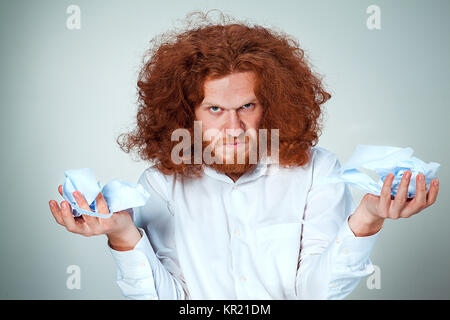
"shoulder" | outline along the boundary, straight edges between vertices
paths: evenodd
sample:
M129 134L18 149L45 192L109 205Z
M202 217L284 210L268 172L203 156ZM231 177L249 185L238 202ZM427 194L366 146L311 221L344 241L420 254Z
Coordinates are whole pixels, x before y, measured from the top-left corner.
M171 198L169 192L171 189L171 185L173 182L173 175L165 175L154 166L154 164L152 164L144 170L138 179L138 183L142 185L145 189L149 190L150 189L158 194L162 198L167 201Z
M301 166L289 166L287 167L275 165L276 166L270 167L267 174L283 174L291 177L295 177L300 176L300 179L304 180L305 176L309 176L313 178L313 180L318 177L327 175L333 171L337 170L341 167L337 154L323 147L319 146L315 146L310 148L309 153L309 161L305 164Z
M338 161L338 157L336 153L325 148L320 146L313 146L315 147L311 147L311 151L314 163L327 163L334 162Z
M313 171L313 175L316 177L324 175L328 175L331 172L340 168L341 165L338 157L336 153L325 148L320 146L316 146L311 148L311 161L310 159L311 168Z

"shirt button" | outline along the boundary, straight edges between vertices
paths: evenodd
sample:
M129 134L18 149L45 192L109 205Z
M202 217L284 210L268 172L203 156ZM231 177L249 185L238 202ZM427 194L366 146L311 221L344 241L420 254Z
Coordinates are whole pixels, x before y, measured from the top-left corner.
M240 232L239 229L236 229L234 233L236 236L240 236Z
M244 282L247 280L245 276L241 276L240 279L243 283Z
M346 248L345 247L342 251L343 254L346 255L350 253L350 251Z
M341 241L338 237L335 241L338 245Z
M232 189L235 190L237 189L237 185L233 185Z

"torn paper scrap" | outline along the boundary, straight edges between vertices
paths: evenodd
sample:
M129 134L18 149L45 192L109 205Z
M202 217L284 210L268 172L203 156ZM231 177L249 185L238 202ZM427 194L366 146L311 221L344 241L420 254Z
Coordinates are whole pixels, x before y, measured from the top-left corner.
M385 146L363 145L358 145L346 163L326 177L322 177L317 180L317 184L343 182L351 186L358 188L363 191L379 196L386 176L390 173L395 174L391 189L391 195L395 196L397 192L403 175L405 171L411 171L412 175L409 183L408 192L408 198L413 198L416 193L416 177L419 173L424 174L427 186L434 179L441 164L434 162L426 163L418 158L412 156L414 150L408 147L404 148ZM376 171L381 178L376 182L366 174L358 170L358 168L363 168Z
M102 188L100 184L96 179L93 170L89 168L69 170L65 171L66 178L63 184L63 198L69 202L73 208L72 213L76 218L82 214L105 218L109 218L115 212L126 210L145 205L149 197L149 193L139 184L132 184L118 179L114 179L109 182ZM97 211L96 197L101 191L109 209L109 214L102 214ZM79 207L72 194L76 190L82 193L92 211L85 210Z

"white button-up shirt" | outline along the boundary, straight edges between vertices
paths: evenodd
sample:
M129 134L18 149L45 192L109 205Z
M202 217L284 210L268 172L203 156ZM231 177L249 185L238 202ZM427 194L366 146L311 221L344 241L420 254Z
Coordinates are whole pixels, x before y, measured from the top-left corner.
M110 250L118 268L117 282L125 297L131 299L342 299L356 287L360 279L370 274L374 271L369 255L379 233L365 237L356 237L348 226L348 217L356 209L349 188L343 183L315 185L316 179L340 167L337 156L324 148L317 146L311 148L311 161L302 167L283 168L271 162L260 162L254 170L243 175L235 183L231 178L208 167L204 168L204 174L201 178L187 179L163 174L153 167L149 167L143 172L138 181L151 195L146 205L133 210L133 220L143 236L133 250L123 251Z

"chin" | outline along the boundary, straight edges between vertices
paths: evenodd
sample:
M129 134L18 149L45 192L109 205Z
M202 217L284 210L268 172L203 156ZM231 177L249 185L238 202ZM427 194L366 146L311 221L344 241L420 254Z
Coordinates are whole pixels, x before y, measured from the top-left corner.
M206 165L214 169L219 172L226 174L243 174L249 171L250 171L256 167L256 164L247 164L249 163L243 164L218 164L214 163L212 164Z
M227 174L241 174L245 173L250 170L257 165L249 162L249 156L247 151L245 154L245 159L244 163L238 163L237 155L237 151L232 153L227 153L227 157L223 158L223 153L219 153L215 156L217 160L221 159L222 163L214 163L207 166L214 168L217 171Z

